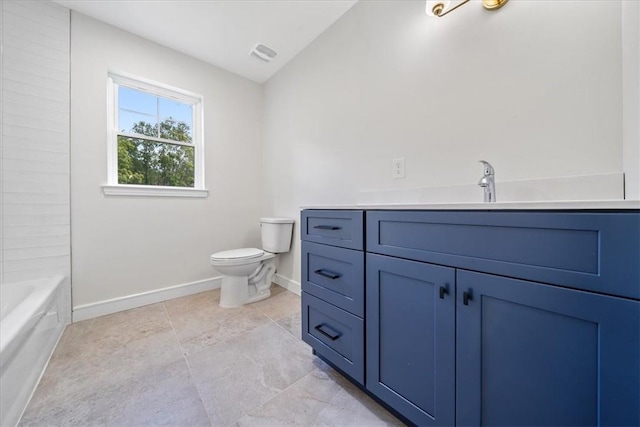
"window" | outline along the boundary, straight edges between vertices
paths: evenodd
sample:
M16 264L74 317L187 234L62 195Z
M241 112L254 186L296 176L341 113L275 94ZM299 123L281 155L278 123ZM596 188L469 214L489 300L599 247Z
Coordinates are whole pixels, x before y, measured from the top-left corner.
M204 189L204 171L202 125L202 96L164 85L126 76L109 74L109 98L112 103L109 107L109 146L108 185L104 187L105 195L175 196L206 197L207 193Z

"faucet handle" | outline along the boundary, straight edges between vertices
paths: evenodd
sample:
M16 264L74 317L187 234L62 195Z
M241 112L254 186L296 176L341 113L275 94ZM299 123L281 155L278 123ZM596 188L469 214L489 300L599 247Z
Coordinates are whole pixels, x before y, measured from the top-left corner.
M482 160L478 161L483 164L484 168L484 176L495 175L494 169L491 164L486 161Z

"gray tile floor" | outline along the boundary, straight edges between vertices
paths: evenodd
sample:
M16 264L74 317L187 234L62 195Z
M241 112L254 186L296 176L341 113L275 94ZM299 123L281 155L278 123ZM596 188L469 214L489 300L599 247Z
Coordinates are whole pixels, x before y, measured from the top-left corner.
M20 425L25 426L137 426L141 425L202 426L281 426L285 425L320 426L359 426L402 425L397 419L312 354L310 348L300 340L300 297L274 284L271 298L235 309L219 308L219 289L72 324L66 329Z

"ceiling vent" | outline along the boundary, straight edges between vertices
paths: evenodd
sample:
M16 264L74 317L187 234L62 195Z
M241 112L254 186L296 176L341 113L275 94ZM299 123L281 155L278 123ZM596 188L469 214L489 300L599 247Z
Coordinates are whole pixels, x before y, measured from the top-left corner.
M250 51L249 55L254 55L266 62L270 62L276 57L277 53L276 51L263 44L259 43Z

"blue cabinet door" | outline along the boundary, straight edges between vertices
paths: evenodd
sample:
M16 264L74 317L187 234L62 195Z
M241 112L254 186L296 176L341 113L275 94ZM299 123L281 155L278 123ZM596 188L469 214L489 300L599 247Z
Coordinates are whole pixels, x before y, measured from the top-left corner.
M366 386L368 390L415 424L430 426L450 426L454 424L455 382L455 269L372 254L366 254Z
M457 270L457 284L456 421L458 425L479 426L623 426L640 425L640 302L632 300L462 270Z

